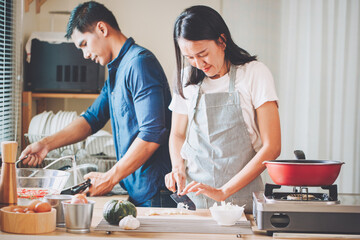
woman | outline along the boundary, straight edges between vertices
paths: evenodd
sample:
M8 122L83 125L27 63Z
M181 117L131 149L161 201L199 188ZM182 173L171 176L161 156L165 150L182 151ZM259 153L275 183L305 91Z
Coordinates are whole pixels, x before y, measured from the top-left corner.
M224 201L239 205L246 204L245 211L251 213L252 203L252 192L262 190L263 186L260 175L265 168L263 161L276 159L280 153L281 147L280 124L277 103L278 99L276 94L272 75L266 66L256 60L256 56L252 56L234 43L226 24L218 12L207 6L194 6L185 10L176 20L174 30L174 37L177 65L177 81L173 99L169 107L172 112L172 124L169 143L173 171L165 176L165 182L168 189L174 191L178 190L179 195L188 194L198 208L208 208L218 201ZM190 65L184 68L184 61L185 57Z

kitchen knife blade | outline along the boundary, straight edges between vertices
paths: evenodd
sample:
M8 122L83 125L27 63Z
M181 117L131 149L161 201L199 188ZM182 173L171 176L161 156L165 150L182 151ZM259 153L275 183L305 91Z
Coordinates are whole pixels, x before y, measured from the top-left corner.
M188 206L188 210L192 210L195 211L196 209L195 203L186 195L179 196L177 193L177 192L174 193L169 196L177 203L177 204L182 203L186 206L186 205Z

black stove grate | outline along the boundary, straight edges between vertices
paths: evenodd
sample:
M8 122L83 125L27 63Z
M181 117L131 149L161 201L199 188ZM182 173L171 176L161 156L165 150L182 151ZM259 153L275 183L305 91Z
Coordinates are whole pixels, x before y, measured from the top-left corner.
M328 190L328 193L308 193L308 188L306 187L293 187L293 192L279 192L273 190L278 189L279 189L283 186L280 185L270 184L266 183L268 184L265 184L265 189L264 194L267 199L281 200L288 201L337 201L338 199L337 185L336 184L327 186L320 186L323 190ZM290 194L301 194L301 196L306 196L306 198L294 200L291 200L287 199L288 195L292 195ZM309 200L307 199L309 199L309 195L312 195L316 198Z

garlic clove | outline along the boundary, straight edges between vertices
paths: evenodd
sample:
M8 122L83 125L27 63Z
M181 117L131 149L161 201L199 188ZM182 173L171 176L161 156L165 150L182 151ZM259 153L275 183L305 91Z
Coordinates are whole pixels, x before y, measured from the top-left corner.
M119 227L125 230L134 230L140 227L140 221L136 218L131 215L129 215L125 217L119 222Z

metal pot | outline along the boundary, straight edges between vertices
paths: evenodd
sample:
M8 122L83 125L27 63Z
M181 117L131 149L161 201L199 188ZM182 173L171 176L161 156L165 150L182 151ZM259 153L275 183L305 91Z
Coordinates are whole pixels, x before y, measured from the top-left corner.
M269 174L274 183L279 185L292 186L325 186L332 185L338 177L341 167L344 162L324 160L305 160L305 154L300 150L293 151L294 152L298 160L275 160L262 162L266 165Z

